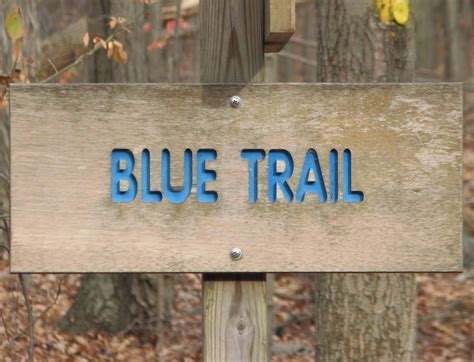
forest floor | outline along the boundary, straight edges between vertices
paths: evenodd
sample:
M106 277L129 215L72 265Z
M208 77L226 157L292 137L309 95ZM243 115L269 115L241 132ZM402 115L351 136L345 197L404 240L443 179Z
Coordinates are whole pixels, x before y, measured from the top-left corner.
M94 332L81 336L71 336L61 333L56 325L71 305L80 283L80 275L34 275L27 279L35 318L35 356L37 360L92 361L100 360L115 361L200 361L202 356L201 307L201 280L199 274L178 274L175 289L176 300L172 313L171 330L164 346L151 341L143 342L133 335L119 335L111 336ZM418 320L417 351L419 361L473 361L474 339L474 267L461 274L417 274L418 296L417 302ZM273 361L314 361L314 314L313 283L311 275L279 274L275 278L274 309ZM27 315L22 293L16 276L6 274L6 259L0 261L0 361L25 361L28 349ZM58 294L59 282L62 286Z

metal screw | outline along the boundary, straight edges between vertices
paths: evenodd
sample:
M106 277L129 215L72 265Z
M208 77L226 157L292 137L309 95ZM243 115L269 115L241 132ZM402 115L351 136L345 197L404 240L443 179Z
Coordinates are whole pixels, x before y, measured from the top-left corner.
M241 98L238 96L231 96L228 101L230 106L233 108L239 108L241 106L242 102Z
M241 249L237 247L235 247L231 249L229 253L231 259L235 261L237 261L241 259L243 255L243 253Z

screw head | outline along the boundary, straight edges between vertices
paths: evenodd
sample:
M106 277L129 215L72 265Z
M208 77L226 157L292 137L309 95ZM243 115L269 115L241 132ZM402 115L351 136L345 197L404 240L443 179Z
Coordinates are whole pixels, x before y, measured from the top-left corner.
M239 108L241 106L242 102L241 98L238 96L231 96L228 101L230 106L233 108Z
M230 258L235 261L239 260L243 257L243 253L241 249L237 247L235 247L231 249L229 253Z

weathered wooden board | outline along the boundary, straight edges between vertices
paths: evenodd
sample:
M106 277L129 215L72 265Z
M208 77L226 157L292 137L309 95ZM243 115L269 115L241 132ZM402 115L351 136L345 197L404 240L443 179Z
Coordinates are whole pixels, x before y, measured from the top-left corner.
M264 51L267 53L279 52L284 47L295 31L296 27L295 23L296 15L295 0L265 0L265 42Z
M333 84L211 85L133 85L13 86L11 102L11 170L12 272L215 272L420 271L455 271L461 269L462 181L461 151L462 141L461 86L457 84L342 85ZM248 163L240 158L241 150L254 149L287 149L294 158L294 174L288 183L295 193L307 149L314 148L318 153L323 176L327 183L329 150L352 151L352 187L365 193L362 203L344 203L340 194L337 203L320 203L315 194L307 194L303 203L288 203L280 193L275 204L267 199L267 158L259 163L258 202L249 203L248 190L249 178ZM172 179L176 187L182 183L183 150L214 149L218 159L207 163L207 167L217 171L217 180L208 184L207 189L219 192L216 203L197 203L195 186L190 198L181 204L141 202L140 190L134 202L114 203L111 199L111 153L113 149L130 149L136 158L135 175L141 185L140 154L144 148L150 149L152 189L161 189L160 176L161 150L167 148L171 152ZM232 261L227 253L232 246L239 246L245 254L240 261ZM227 99L233 95L241 96L242 106L236 109L228 106ZM338 186L342 191L343 177L340 169Z

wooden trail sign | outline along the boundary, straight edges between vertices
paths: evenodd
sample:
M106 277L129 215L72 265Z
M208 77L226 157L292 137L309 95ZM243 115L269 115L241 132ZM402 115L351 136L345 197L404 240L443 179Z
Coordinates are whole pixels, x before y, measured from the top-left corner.
M14 85L11 98L11 174L12 272L283 272L456 271L461 269L462 184L462 100L460 84L367 84L357 85L323 84L188 85L120 84L114 85ZM231 247L240 247L244 256L236 262L229 257ZM228 101L233 95L236 107L231 107Z

